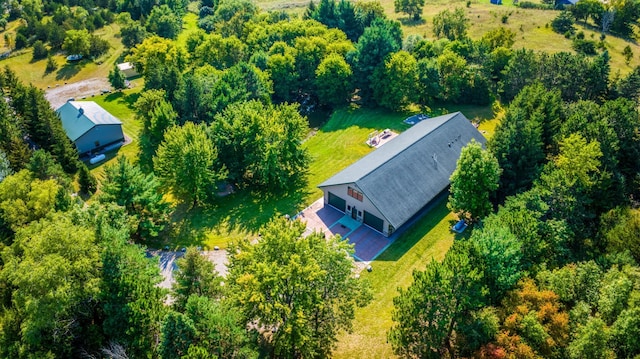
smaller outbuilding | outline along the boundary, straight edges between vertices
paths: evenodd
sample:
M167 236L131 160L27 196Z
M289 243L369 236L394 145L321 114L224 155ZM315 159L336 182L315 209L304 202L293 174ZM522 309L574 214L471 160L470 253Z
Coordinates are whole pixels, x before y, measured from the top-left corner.
M67 135L74 144L79 154L96 153L108 146L120 144L124 142L124 134L122 128L122 122L108 112L96 103L92 101L69 101L56 110L61 120L64 129Z
M130 62L123 62L125 63L121 63L117 64L118 69L124 74L126 78L129 78L134 77L139 75L134 65Z

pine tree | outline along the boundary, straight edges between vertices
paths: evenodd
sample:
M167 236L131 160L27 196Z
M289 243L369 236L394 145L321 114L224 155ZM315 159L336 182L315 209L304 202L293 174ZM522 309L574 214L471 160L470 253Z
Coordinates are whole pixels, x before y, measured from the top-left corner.
M97 181L95 177L90 172L86 165L82 164L79 169L78 180L80 187L81 191L85 193L90 195L94 193L97 189Z

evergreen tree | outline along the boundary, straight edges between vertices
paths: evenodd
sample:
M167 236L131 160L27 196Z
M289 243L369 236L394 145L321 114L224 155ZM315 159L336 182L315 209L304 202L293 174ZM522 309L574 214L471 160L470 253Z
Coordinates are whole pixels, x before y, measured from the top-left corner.
M126 78L124 74L120 71L116 63L114 65L113 69L109 72L108 79L112 87L118 90L119 89L124 89L126 86L125 82Z
M356 80L356 86L359 90L359 95L364 102L369 102L372 100L374 86L376 85L373 80L376 69L383 66L389 54L393 53L401 49L402 41L402 31L398 23L394 21L380 19L376 19L364 32L356 44L356 51L353 59L354 77Z
M144 174L139 166L131 164L124 156L120 156L116 164L105 167L105 177L101 187L100 202L104 203L111 202L124 207L126 212L136 224L131 234L134 239L144 241L156 238L168 222L170 210L169 204L163 200L163 196L159 189L160 185L154 174Z
M406 358L430 358L455 357L456 353L465 347L465 336L472 333L466 331L473 326L474 312L483 306L482 272L475 267L471 259L470 248L467 244L456 242L446 255L442 263L432 260L423 271L414 271L412 284L406 289L399 289L399 296L393 299L394 307L392 315L394 324L389 333L389 339L396 354Z
M189 247L184 256L177 261L178 270L174 273L176 280L173 286L173 291L175 295L175 300L174 305L178 311L184 311L190 296L195 295L210 298L216 298L220 296L222 289L221 283L222 279L215 270L213 263L209 260L194 247Z
M157 259L153 260L146 257L142 248L126 243L129 236L126 230L118 229L119 223L113 220L98 227L108 230L109 234L102 239L104 248L102 252L102 277L99 300L104 316L102 327L107 339L122 344L130 357L157 357L158 343L160 339L161 321L165 313L165 308L163 302L165 298L165 291L157 285L163 280L160 275Z
M95 177L89 170L87 166L81 163L78 175L78 182L80 186L80 190L88 195L94 194L97 189L97 181Z

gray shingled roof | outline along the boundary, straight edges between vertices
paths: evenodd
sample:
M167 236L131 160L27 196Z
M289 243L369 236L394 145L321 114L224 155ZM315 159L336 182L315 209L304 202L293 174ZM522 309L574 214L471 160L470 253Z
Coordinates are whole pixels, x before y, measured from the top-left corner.
M473 139L484 145L486 140L461 112L457 112L422 121L371 153L319 185L323 187L354 183L393 226L398 228L407 221L449 185L449 179L454 170L462 148Z

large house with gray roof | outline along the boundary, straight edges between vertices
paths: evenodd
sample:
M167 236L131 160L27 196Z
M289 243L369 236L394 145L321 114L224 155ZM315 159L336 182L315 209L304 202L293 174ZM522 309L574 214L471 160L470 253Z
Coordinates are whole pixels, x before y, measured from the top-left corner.
M486 140L462 113L457 112L422 121L350 166L319 185L324 193L324 203L331 206L387 236L405 224L440 194L448 189L450 176L455 169L462 148L473 140L485 145Z
M69 101L56 110L61 119L63 127L67 135L74 143L79 154L84 154L92 152L97 152L110 145L116 144L124 141L124 136L122 128L122 122L108 112L96 103L92 101Z

